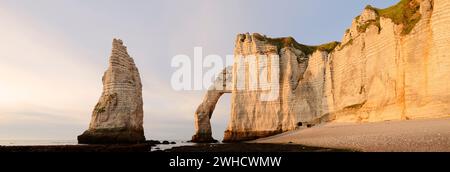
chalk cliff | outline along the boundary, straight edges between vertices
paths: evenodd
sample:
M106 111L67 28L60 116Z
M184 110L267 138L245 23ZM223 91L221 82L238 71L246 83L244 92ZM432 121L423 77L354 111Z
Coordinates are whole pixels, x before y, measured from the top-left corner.
M103 92L99 100L92 113L92 118L88 130L78 137L78 142L81 143L92 144L103 143L137 143L145 141L145 138L143 128L143 111L142 88L141 82L138 70L132 58L128 55L127 50L122 41L114 38L112 45L113 46L111 55L109 61L109 67L104 74L102 79L103 83Z
M398 4L386 9L378 9L368 5L359 17L354 19L350 28L346 31L341 43L333 43L316 46L299 45L293 38L270 38L257 34L241 34L237 36L235 47L235 64L233 68L233 80L231 117L224 138L225 142L249 140L268 136L302 127L328 122L370 122L390 120L408 120L413 119L446 117L450 116L450 56L448 52L450 45L450 0L401 0ZM268 90L279 94L273 101L262 101L260 95L268 91L250 89L249 79L253 73L259 74L265 70L271 76L276 76L278 87L272 87ZM256 56L256 65L245 61L243 65L241 57L246 58L251 55ZM236 89L243 80L245 89ZM273 56L272 60L265 60L266 56ZM256 84L260 86L261 77ZM250 68L253 64L259 68Z
M232 73L232 67L224 68L221 73L216 77L212 86L208 90L202 102L197 109L195 113L195 133L192 137L192 142L203 143L218 142L212 136L211 126L210 119L217 103L220 97L225 93L231 93Z

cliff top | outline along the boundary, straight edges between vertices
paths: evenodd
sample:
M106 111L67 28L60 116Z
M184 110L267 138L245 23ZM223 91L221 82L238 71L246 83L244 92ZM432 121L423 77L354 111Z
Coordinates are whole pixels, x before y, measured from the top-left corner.
M400 25L402 29L401 35L406 35L410 33L414 27L421 19L421 14L420 9L421 3L425 0L401 0L396 4L384 9L375 8L369 5L364 10L361 15L360 15L355 18L356 24L356 33L364 33L369 26L374 25L378 27L381 31L380 19L381 17L391 19L394 24ZM347 45L351 44L354 36L350 36L350 38L346 41L344 40L342 46L340 42L335 41L319 45L307 45L298 43L295 39L291 37L271 38L261 34L257 33L253 33L251 36L259 41L264 41L268 43L276 46L278 50L287 47L293 47L302 51L307 55L311 54L318 50L330 53L337 47L343 48ZM346 35L351 31L347 28Z
M377 17L376 22L372 23L373 24L378 24L379 26L379 17L388 18L392 20L395 24L403 26L402 35L406 35L409 34L414 27L421 18L420 9L420 4L419 0L401 0L397 4L384 9L382 9L376 8L370 5L366 6L365 10L370 10L374 11L377 15ZM361 31L365 31L365 28L362 28ZM357 21L358 19L361 16L357 16Z
M258 33L253 33L252 36L260 41L266 41L272 45L276 45L279 50L285 47L293 47L300 50L306 54L307 55L314 53L316 50L330 52L334 50L340 43L340 42L335 41L320 45L315 46L300 44L292 37L271 38L270 38L264 35L264 36Z

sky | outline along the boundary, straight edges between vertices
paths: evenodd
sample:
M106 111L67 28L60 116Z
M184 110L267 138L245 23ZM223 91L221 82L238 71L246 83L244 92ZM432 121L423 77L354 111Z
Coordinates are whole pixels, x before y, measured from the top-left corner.
M369 4L381 8L395 4L397 0L248 0L132 0L128 1L112 0L0 0L0 89L0 140L73 140L88 127L93 109L101 94L102 88L101 78L107 67L113 38L120 38L128 48L128 53L133 57L140 72L143 88L144 112L144 128L147 139L174 139L188 140L194 132L194 112L202 100L205 91L177 91L172 88L170 81L172 74L178 69L170 66L173 56L184 54L193 57L194 47L203 47L203 55L216 54L224 57L233 53L234 43L237 33L261 33L271 37L281 37L292 36L300 43L314 45L340 40L354 17L360 14L364 7ZM213 135L216 139L222 139L230 114L230 95L225 95L220 100L212 117Z

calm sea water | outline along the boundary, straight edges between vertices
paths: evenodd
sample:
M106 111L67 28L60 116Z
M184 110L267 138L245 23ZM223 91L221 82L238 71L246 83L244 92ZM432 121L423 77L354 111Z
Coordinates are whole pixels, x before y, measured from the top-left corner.
M76 145L78 144L77 140L0 140L0 145L3 146L30 146L55 145Z
M77 140L0 140L0 146L44 146L63 145L78 145L78 144ZM190 146L195 144L182 140L167 140L171 142L173 141L177 143L175 144L161 144L151 148L151 151L164 150L170 149L174 147L185 146Z

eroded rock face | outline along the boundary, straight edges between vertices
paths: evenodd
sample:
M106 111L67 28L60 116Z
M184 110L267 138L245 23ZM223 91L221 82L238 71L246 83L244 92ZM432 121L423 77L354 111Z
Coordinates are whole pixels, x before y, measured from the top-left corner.
M244 79L246 88L242 90L233 89L232 101L231 120L225 133L224 138L224 142L229 142L249 140L281 133L281 132L295 129L298 123L311 120L328 109L322 107L327 105L327 98L324 91L325 65L328 53L319 51L312 54L305 54L304 50L294 47L289 44L281 46L264 37L262 38L256 34L240 34L236 40L235 55L235 61L239 61L240 58L256 57L256 66L259 66L256 72L259 76L277 80L278 87L271 88L268 90L255 90L249 89L249 79L252 72L248 67L250 65L246 64L239 66L235 64L233 74L234 79L233 88L237 88L239 78ZM279 94L276 98L268 101L260 97L268 92L274 92ZM257 85L263 88L262 78L259 78ZM264 69L268 73L265 75L260 75ZM274 57L264 62L266 57ZM244 66L245 69L238 69ZM240 70L245 72L237 72Z
M421 18L409 34L405 35L400 32L404 26L394 24L391 19L380 17L380 26L371 25L363 33L355 33L351 39L351 43L345 42L330 55L333 74L330 82L333 86L334 110L331 114L334 121L344 121L371 122L376 121L444 117L450 114L448 85L450 60L445 57L449 56L443 50L450 48L450 33L442 28L450 26L450 3L442 0L419 0ZM358 22L352 28L358 27Z
M195 133L192 137L192 142L202 143L206 143L217 142L217 140L213 139L211 129L210 119L212 115L216 105L220 97L225 93L231 93L231 69L233 68L228 67L223 70L216 78L212 86L208 90L202 102L197 109L195 113Z
M143 111L142 88L140 77L133 59L128 55L127 50L122 41L114 38L112 51L109 62L109 67L102 78L103 84L103 92L98 102L93 111L91 122L88 130L78 137L79 143L86 144L122 143L135 143L144 142L145 138L143 128Z
M235 62L237 57L253 55L258 59L256 65L260 67L261 55L279 55L279 70L275 70L279 84L279 98L272 101L261 101L260 96L265 91L251 90L236 90L239 78L243 78L248 89L249 65L233 65L233 82L231 119L224 137L225 142L248 140L264 137L305 126L326 122L370 122L390 120L401 120L446 117L450 116L450 58L447 51L450 47L450 1L442 0L417 0L420 6L421 19L408 34L404 34L404 25L396 24L390 19L379 16L374 10L366 9L360 17L355 19L341 42L332 52L317 50L310 54L307 49L285 42L281 45L272 39L255 34L242 34L237 37L235 51ZM244 66L246 72L235 72ZM265 69L259 67L257 73Z

